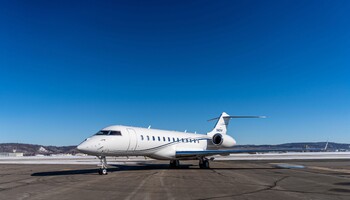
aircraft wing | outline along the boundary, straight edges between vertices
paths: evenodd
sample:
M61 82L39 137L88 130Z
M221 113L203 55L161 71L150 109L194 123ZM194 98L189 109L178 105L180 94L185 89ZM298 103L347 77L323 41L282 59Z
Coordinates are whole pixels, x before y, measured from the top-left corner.
M282 148L280 149L250 149L239 149L219 150L202 150L192 151L194 150L186 151L176 151L176 156L177 158L194 157L212 156L215 155L226 155L244 153L257 153L276 152L293 152L312 151L320 151L325 149L307 148L308 149L302 148Z

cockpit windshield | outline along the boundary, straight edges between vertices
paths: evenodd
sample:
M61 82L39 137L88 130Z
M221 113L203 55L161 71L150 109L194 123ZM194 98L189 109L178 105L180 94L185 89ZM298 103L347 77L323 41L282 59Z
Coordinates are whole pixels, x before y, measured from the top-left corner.
M104 131L102 130L100 131L94 135L108 135L109 131Z
M122 135L121 132L122 131L112 131L106 130L102 130L95 134L96 135Z
M110 131L109 135L121 135L121 131Z

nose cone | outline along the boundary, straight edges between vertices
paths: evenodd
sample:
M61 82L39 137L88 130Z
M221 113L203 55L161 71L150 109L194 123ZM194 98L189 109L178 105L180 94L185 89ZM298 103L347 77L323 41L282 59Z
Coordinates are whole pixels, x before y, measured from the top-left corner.
M99 146L99 143L95 140L92 138L87 138L86 140L81 143L81 144L77 146L77 150L83 153L90 155L96 155L100 153L99 148L98 150Z
M85 149L86 151L86 145L84 145L84 142L80 144L77 146L78 151L84 152Z
M77 150L83 153L88 153L89 149L87 142L82 142L81 144L77 146Z

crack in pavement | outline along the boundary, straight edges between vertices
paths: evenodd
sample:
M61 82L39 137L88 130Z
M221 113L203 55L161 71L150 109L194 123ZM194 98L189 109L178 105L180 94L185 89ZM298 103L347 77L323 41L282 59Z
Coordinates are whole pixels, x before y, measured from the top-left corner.
M222 198L235 197L244 195L257 193L260 192L269 190L273 190L278 184L280 182L289 177L290 176L285 176L275 181L274 182L272 185L266 187L261 189L248 192L247 192L231 195L218 196L212 197L204 198L200 198L197 200L204 200L215 199Z
M350 196L350 195L344 194L325 193L319 192L300 191L284 189L276 189L279 183L289 177L290 176L285 176L275 181L274 182L273 184L265 188L248 192L241 193L239 194L229 195L219 196L204 198L200 198L197 200L207 200L212 199L225 198L241 196L246 195L257 193L270 190L284 192L289 192L305 194L320 194L330 196Z
M133 199L133 198L138 192L147 181L153 176L159 173L160 172L156 172L154 173L153 173L148 176L142 180L138 186L138 187L135 188L128 196L124 198L126 200Z

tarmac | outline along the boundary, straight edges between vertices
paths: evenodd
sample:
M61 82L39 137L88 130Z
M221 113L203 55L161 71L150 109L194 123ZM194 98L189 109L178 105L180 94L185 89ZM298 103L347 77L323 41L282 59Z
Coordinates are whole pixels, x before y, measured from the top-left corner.
M74 199L153 199L259 199L281 199L285 200L308 199L350 199L350 159L340 160L289 160L227 161L219 160L210 162L211 169L199 169L197 161L182 161L181 169L169 169L168 162L151 160L147 161L110 165L108 175L98 175L96 166L83 164L79 165L75 164L0 164L0 199L47 199L51 200Z

